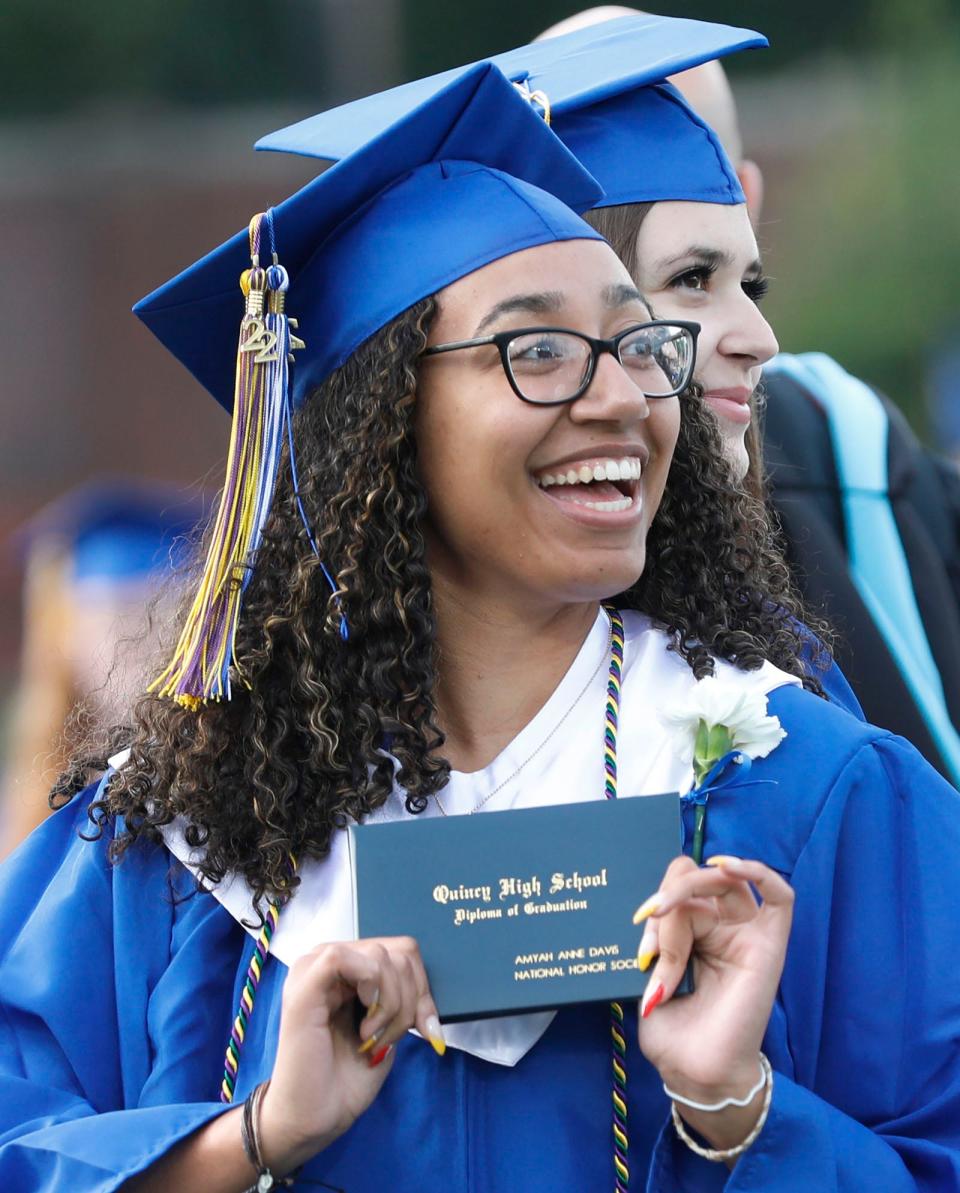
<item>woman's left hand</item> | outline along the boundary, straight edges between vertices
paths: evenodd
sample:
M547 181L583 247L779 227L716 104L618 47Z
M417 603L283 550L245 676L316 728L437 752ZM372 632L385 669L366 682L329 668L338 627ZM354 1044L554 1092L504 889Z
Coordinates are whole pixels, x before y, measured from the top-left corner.
M793 890L778 874L760 862L716 857L704 869L685 856L670 863L659 891L638 910L636 921L647 921L639 957L659 954L642 1002L639 1045L667 1086L685 1097L708 1104L744 1095L755 1085L760 1071L758 1057L782 971L792 918ZM758 1094L747 1108L731 1108L719 1113L702 1113L679 1107L685 1118L718 1148L732 1147L746 1136L758 1116L763 1095ZM694 964L695 993L672 998L692 956ZM760 892L759 904L750 885Z

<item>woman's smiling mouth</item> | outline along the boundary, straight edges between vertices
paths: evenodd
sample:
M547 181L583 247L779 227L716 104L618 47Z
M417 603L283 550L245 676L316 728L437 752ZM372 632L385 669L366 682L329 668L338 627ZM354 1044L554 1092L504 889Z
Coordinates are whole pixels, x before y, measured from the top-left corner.
M551 466L534 475L537 484L551 499L564 506L574 506L606 514L638 511L641 505L642 460L636 456L613 457L599 456Z

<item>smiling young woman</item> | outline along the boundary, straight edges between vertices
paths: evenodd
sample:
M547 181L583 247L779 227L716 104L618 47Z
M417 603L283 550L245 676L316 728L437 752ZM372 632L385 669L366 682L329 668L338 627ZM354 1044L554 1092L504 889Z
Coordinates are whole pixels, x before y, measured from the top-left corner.
M742 481L750 465L747 444L762 366L778 352L778 341L758 305L767 287L746 205L663 201L596 208L587 218L618 251L652 309L663 318L696 319L702 327L698 343L697 379L703 390L703 398L717 418L725 455L735 478Z
M464 589L463 605L493 597L529 607L600 601L613 590L629 588L643 571L646 536L662 496L679 427L679 398L649 397L613 352L599 356L589 388L572 404L543 406L515 399L493 348L480 346L464 352L425 358L419 383L416 430L428 503L427 534L433 582ZM541 309L541 322L578 330L603 340L651 319L650 312L604 243L570 242L514 254L452 285L440 297L430 342L458 341L474 333L477 313L495 308L500 295L512 295L511 310L495 316L489 330L495 332L530 326L532 305ZM577 473L576 483L557 485L555 474ZM551 341L542 336L538 350L542 357L551 349ZM618 481L607 480L607 466L616 464ZM523 294L534 276L539 294ZM522 361L521 386L532 366ZM627 460L626 476L619 478L621 460ZM585 371L578 361L574 381Z

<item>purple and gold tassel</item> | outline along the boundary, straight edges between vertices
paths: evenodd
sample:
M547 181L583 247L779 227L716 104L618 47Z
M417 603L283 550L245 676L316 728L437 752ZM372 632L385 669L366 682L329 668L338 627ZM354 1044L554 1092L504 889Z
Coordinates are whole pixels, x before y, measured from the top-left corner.
M201 581L170 664L149 689L172 697L187 708L195 709L208 700L230 699L235 640L242 596L251 578L253 561L272 502L284 435L290 426L289 355L304 344L290 333L297 324L284 313L284 298L288 283L286 270L276 262L266 270L259 266L261 229L265 221L272 236L270 213L254 216L249 226L251 267L241 275L240 286L247 303L239 334L233 416L225 482Z

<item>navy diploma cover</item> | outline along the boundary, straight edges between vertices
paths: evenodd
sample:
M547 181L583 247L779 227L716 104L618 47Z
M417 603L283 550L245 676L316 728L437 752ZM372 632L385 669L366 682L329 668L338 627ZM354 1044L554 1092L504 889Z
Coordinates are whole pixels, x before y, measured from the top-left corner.
M667 864L682 851L680 803L677 793L466 815L353 826L349 829L357 937L409 935L417 938L441 1019L446 1022L557 1007L576 1002L635 999L642 994L648 976L637 969L636 955L642 930L631 923L634 909L658 888Z

